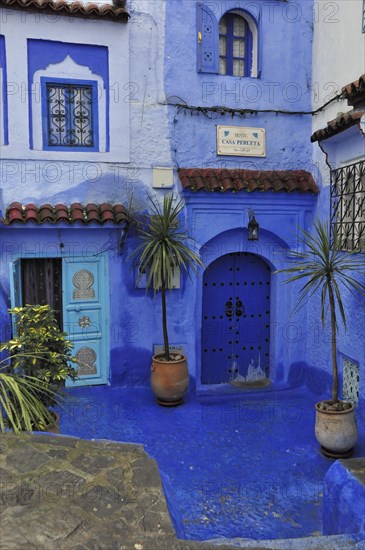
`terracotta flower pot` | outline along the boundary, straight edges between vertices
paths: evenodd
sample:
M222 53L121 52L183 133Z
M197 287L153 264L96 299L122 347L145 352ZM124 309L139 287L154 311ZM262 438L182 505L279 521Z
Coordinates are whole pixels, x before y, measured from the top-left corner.
M54 417L54 421L51 423L47 425L46 424L44 428L42 431L53 433L57 433L56 434L60 432L60 425L59 427L60 420L60 416L57 412L53 411L50 411L53 417Z
M338 458L351 456L353 447L356 442L358 433L354 411L354 407L351 403L351 407L343 411L334 411L321 409L322 404L327 404L331 401L323 401L316 404L316 414L315 431L316 437L322 448L322 452L327 456Z
M152 357L151 376L151 386L159 404L163 406L175 406L182 403L182 399L188 389L189 383L189 376L186 358L183 354L171 354L171 356L176 356L181 357L181 359L170 361L166 361L163 355L156 355Z

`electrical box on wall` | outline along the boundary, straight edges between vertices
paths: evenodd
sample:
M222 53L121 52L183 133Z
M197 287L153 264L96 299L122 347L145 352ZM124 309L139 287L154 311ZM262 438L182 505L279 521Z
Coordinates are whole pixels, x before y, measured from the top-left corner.
M153 167L153 188L160 189L167 189L173 187L173 169L166 167Z
M147 273L145 272L141 273L138 268L136 269L135 270L135 284L136 288L146 288L147 286ZM180 289L180 270L176 269L174 273L174 275L172 279L172 283L169 289Z
M137 267L135 270L135 284L136 288L146 288L147 286L147 276L146 272L141 272Z

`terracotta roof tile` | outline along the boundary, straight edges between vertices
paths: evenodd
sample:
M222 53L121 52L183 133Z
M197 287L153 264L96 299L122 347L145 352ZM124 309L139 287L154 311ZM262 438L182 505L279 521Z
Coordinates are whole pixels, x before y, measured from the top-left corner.
M327 127L322 129L317 130L311 137L312 142L320 141L329 138L346 130L359 123L362 116L365 112L364 110L358 111L353 110L346 113L342 113L337 117L331 121L327 123Z
M71 222L75 222L79 221L81 222L85 222L84 212L83 207L80 203L75 203L71 205L70 212Z
M38 208L33 204L28 204L26 209L25 212L25 218L27 222L29 221L33 221L37 222Z
M22 206L20 203L14 202L12 206L14 207L10 210L9 209L8 218L8 223L12 223L18 221L23 222L23 219Z
M38 210L38 216L39 223L43 223L47 221L52 221L53 217L53 209L52 205L48 204L43 204ZM26 205L25 210L26 213L28 209Z
M127 215L126 210L124 206L120 204L116 204L115 206L114 204L114 209L115 223L122 223L126 221L126 217Z
M188 168L184 169L180 169L178 173L183 189L189 189L193 191L197 191L224 192L228 191L237 192L242 191L251 192L257 190L279 192L281 191L290 192L296 191L304 193L313 193L317 194L319 190L311 174L303 170L287 171L261 171L249 170Z
M85 208L86 212L86 216L90 223L92 221L99 223L99 218L98 209L97 205L93 203L88 203Z
M55 224L63 222L70 224L79 223L86 224L95 223L102 224L109 222L116 224L121 224L127 222L128 216L126 209L122 204L112 205L108 203L104 203L100 206L92 203L87 204L85 207L79 203L74 203L69 206L62 204L58 204L54 206L46 204L39 206L32 204L28 204L24 206L18 202L14 202L7 208L5 216L1 221L4 225L10 225L14 223L21 223L25 224L31 222L38 224L42 224L47 222Z
M64 222L69 222L69 216L67 206L63 204L57 204L55 207L55 223Z
M69 2L65 0L0 0L0 7L31 11L42 11L49 14L55 14L77 17L97 19L105 19L114 21L127 22L129 15L125 7L115 7L111 4L98 5L95 3L84 3L79 1ZM125 5L125 1L122 3Z
M358 80L350 83L345 86L341 90L347 100L349 105L353 106L357 105L361 102L365 102L365 73L359 77Z

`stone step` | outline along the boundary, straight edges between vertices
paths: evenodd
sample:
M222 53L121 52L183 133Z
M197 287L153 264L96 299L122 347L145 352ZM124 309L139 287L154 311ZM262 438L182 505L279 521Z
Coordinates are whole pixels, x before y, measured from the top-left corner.
M217 547L224 546L232 548L254 548L278 550L345 550L349 549L356 550L365 549L365 541L359 539L358 535L343 534L343 535L318 536L290 539L257 540L245 538L230 538L212 539L204 542L208 543Z

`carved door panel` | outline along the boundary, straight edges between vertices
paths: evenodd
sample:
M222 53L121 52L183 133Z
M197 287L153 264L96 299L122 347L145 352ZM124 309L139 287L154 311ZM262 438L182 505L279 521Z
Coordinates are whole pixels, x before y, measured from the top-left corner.
M108 289L105 257L101 255L93 259L73 258L64 258L63 263L63 309L64 329L69 335L70 340L74 343L74 355L78 358L79 364L77 368L79 379L66 385L107 384L109 358L108 353L108 321L107 308L108 300L107 289Z
M270 313L270 284L271 272L269 266L258 256L247 253L231 253L219 258L206 269L203 279L202 334L202 363L201 380L202 384L220 384L234 381L251 382L269 377Z

